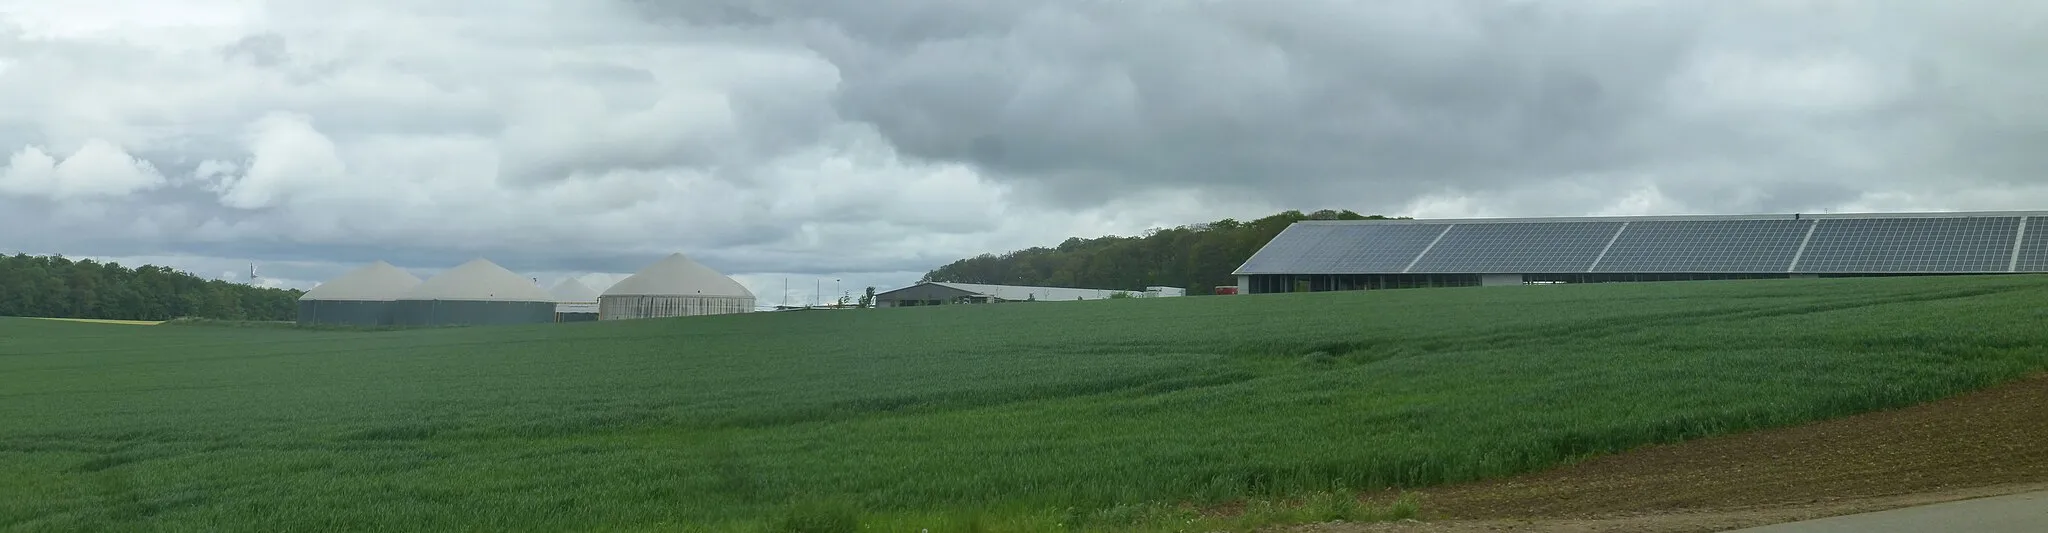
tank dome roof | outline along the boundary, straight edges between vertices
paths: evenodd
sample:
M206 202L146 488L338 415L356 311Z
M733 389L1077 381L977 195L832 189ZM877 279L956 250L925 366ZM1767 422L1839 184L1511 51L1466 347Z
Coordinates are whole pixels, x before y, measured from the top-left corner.
M545 291L528 279L484 259L479 258L429 278L397 299L404 300L512 301L529 302L554 302L553 298Z
M679 252L646 267L603 292L603 296L701 296L753 298L753 294L741 284L729 277L692 260Z
M328 301L383 301L394 300L422 283L420 279L381 260L348 272L320 284L302 295L299 300Z
M564 279L548 292L556 301L573 303L580 302L596 302L601 294L573 277Z

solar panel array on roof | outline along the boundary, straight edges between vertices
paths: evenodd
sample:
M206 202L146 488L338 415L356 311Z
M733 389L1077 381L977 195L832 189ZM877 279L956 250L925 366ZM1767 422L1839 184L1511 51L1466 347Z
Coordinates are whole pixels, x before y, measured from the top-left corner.
M1317 225L1294 225L1285 230L1247 261L1241 270L1258 272L1289 273L1288 268L1312 268L1319 272L1363 273L1397 271L1407 267L1417 256L1443 233L1444 227L1431 225L1375 225L1353 226Z
M1798 272L2004 272L2008 270L2019 220L2016 216L1991 218L1923 218L1826 220L1819 224L1794 270Z
M1458 225L1453 227L1406 272L1413 273L1511 273L1534 272L1585 272L1622 225L1618 222L1575 223L1511 223Z
M2013 262L2017 271L2027 272L2038 271L2048 271L2048 217L2029 217L2026 222L2023 239Z
M1242 273L1287 273L1294 269L1315 266L1315 260L1310 258L1330 236L1344 230L1336 226L1295 224L1284 229L1243 263L1238 271Z
M1335 247L1338 252L1331 260L1353 269L1367 272L1407 267L1417 255L1437 241L1445 234L1443 228L1413 225L1400 226L1379 226L1364 235L1364 239L1346 239Z
M1944 213L1893 215L1825 215L1817 217L1602 217L1598 218L1435 221L1308 221L1290 226L1234 273L1241 275L1301 274L1680 273L1941 273L2048 272L2048 224L2037 224L2021 238L2022 219L2048 218L2048 213Z
M1662 272L1781 272L1789 268L1813 220L1789 220L1644 221L1631 222L1611 246L1593 271L1607 273Z

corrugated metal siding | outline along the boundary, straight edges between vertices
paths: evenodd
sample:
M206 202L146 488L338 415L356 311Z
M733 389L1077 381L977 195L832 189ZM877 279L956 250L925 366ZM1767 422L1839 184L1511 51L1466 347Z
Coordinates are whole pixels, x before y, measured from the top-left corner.
M600 320L620 320L744 313L755 311L755 298L745 298L710 296L637 295L602 296L598 304Z

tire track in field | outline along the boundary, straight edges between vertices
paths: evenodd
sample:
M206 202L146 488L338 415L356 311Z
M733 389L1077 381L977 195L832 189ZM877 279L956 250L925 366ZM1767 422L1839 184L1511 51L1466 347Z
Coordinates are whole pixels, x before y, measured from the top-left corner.
M1158 394L1240 383L1258 378L1259 374L1240 369L1196 373L1193 368L1170 368L1160 371L1105 379L982 391L880 396L845 399L813 407L696 421L676 421L662 425L704 429L761 428L902 414L931 414L991 408L1020 403L1053 401L1125 393Z

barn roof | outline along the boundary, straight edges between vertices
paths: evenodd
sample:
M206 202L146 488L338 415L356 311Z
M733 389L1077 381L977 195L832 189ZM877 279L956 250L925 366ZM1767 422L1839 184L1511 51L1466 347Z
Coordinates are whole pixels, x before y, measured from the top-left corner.
M1313 274L1657 273L1941 273L2048 272L2048 212L2005 211L1877 214L1804 214L1339 221L1301 221L1282 231L1235 271L1236 275Z

